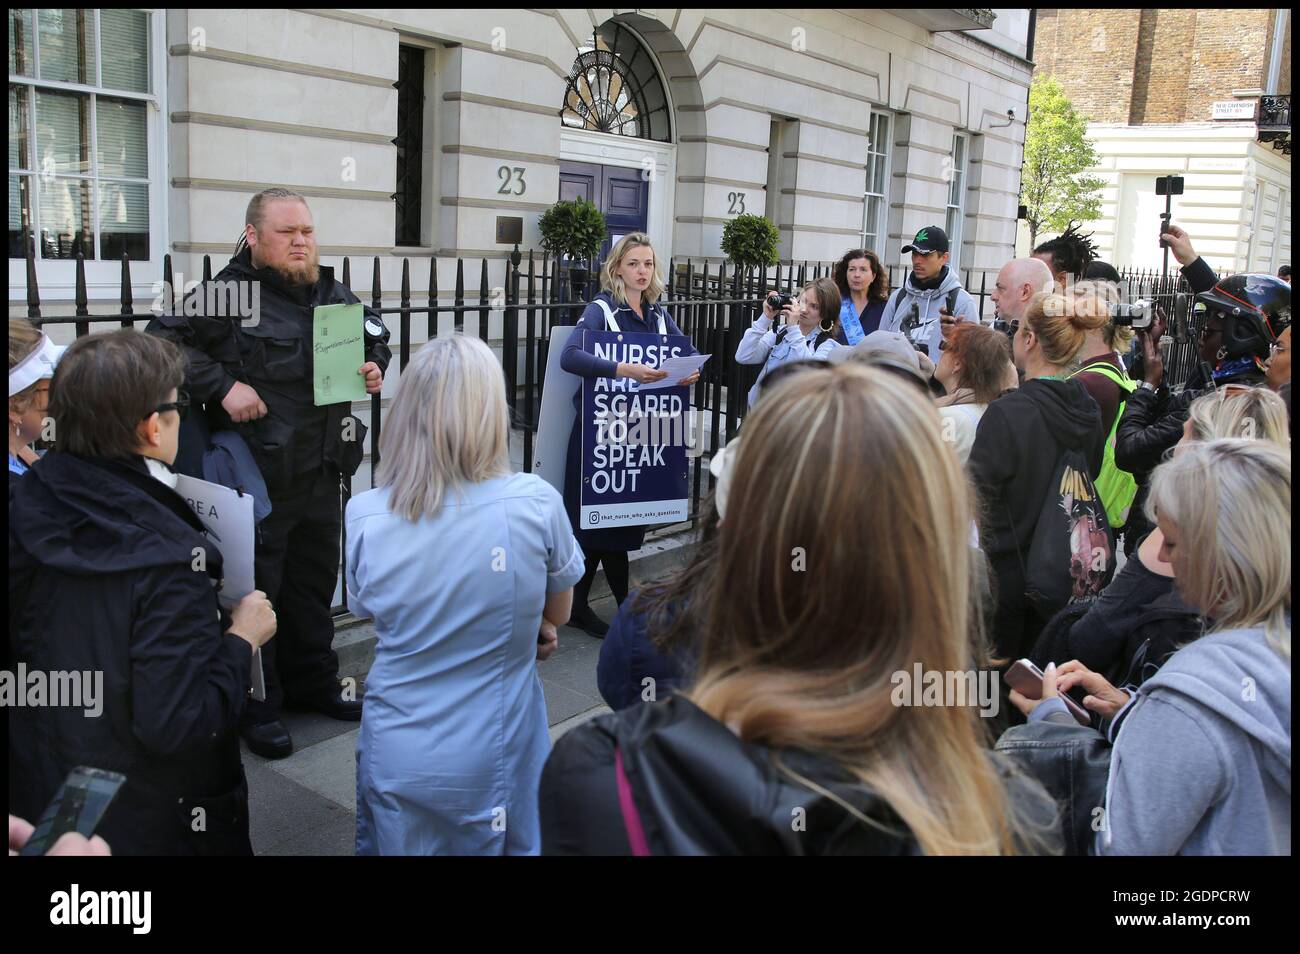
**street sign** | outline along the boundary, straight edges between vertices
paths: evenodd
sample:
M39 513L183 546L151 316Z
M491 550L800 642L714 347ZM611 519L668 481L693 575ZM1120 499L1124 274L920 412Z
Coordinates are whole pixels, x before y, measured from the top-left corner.
M1216 101L1212 103L1212 120L1222 120L1253 119L1255 115L1256 100L1251 99L1246 100Z

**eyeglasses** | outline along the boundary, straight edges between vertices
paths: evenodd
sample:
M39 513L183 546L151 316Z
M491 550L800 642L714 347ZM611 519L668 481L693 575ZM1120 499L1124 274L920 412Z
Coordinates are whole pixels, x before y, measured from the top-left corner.
M155 408L155 412L160 414L173 410L177 412L181 421L186 419L188 410L190 405L190 399L188 393L183 390L177 390L177 401L164 403Z

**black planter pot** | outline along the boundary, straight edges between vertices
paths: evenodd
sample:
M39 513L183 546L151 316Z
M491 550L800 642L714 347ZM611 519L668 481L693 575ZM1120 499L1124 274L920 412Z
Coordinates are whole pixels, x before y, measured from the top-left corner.
M588 268L578 267L574 266L569 268L569 278L574 300L576 301L585 299L586 286L590 274Z

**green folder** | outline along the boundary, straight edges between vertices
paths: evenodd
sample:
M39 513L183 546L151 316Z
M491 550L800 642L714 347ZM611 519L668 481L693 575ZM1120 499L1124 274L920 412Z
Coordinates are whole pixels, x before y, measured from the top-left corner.
M362 303L319 306L314 309L313 318L312 343L314 404L320 406L366 399L365 380L358 370L365 362L364 337L364 309Z

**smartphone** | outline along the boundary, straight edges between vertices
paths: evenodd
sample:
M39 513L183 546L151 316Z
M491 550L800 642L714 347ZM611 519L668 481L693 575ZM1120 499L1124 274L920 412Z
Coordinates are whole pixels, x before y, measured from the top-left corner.
M38 821L30 838L19 852L21 856L43 856L64 833L75 831L87 838L92 836L109 806L126 780L125 776L119 773L82 766L71 771Z
M1003 676L1008 685L1027 698L1036 700L1041 697L1043 673L1032 661L1022 658L1012 665ZM1058 694L1076 720L1083 725L1091 725L1091 717L1083 708L1064 692Z

